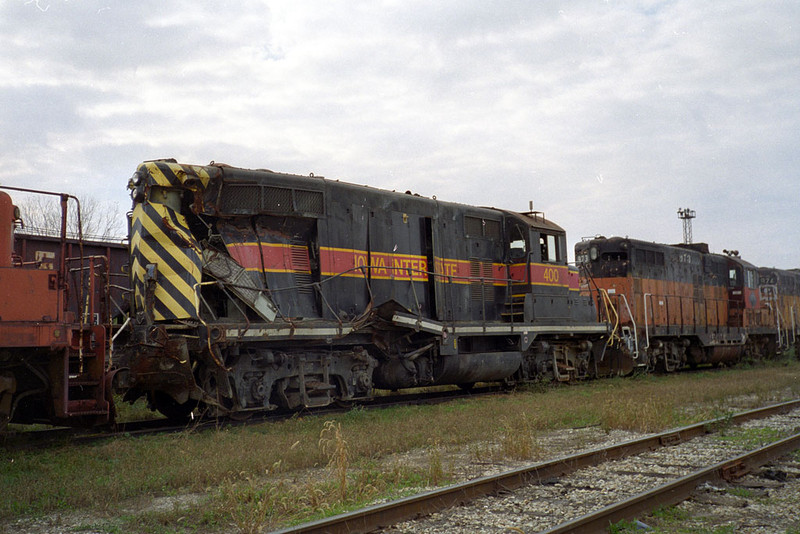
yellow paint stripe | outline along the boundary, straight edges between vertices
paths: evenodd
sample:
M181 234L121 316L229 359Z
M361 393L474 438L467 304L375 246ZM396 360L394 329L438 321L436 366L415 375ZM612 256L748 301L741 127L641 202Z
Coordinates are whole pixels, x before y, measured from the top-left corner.
M193 289L190 284L184 281L176 271L167 263L166 259L162 258L153 251L147 243L143 243L141 247L142 253L149 262L158 264L159 276L166 274L169 280L177 279L181 285L186 287L186 290L181 290L181 292L188 295L193 302L194 296ZM190 273L195 280L199 282L200 280L200 271L195 269Z
M169 281L176 291L191 303L195 303L193 287L184 280L178 275L166 264L162 261L156 261L158 272L158 276L164 278ZM177 317L190 316L197 313L194 306L188 309L179 304L169 292L164 288L162 284L157 284L154 297L165 304Z
M155 290L154 297L165 305L170 311L175 318L184 318L196 315L196 310L192 309L187 310L176 301L173 296L160 285L157 285ZM193 291L189 297L193 298Z
M169 239L165 235L162 228L154 221L148 217L142 217L143 225L149 232L152 237L167 250L174 249L175 247L174 243ZM201 271L197 266L185 253L181 252L180 254L172 255L168 256L179 264L197 280L200 281ZM162 261L168 261L168 258L162 258L148 246L149 254L144 254L147 259L154 258L162 259ZM146 241L143 239L139 246L141 250Z
M340 252L358 254L366 254L368 251L359 251L355 249L345 248L329 247L321 246L319 250L323 251Z
M210 175L205 167L200 166L184 165L164 161L160 162L147 162L142 164L150 175L156 185L167 187L174 187L178 184L172 184L160 167L166 167L171 170L180 183L180 185L186 185L187 180L197 179L203 187L207 186L210 180ZM190 170L191 174L187 173L186 169Z
M336 276L340 277L363 278L365 278L361 271L355 270L357 271L343 272L345 273L329 272L321 272L321 276L325 276L332 277Z
M160 186L167 187L175 187L164 174L155 162L150 162L145 164L146 167L155 184Z

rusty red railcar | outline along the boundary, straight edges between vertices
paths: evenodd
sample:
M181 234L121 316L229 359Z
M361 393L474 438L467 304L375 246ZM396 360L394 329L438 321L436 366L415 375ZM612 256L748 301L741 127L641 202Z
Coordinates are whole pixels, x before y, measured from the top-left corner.
M22 215L7 192L0 190L0 430L10 423L44 423L64 425L97 425L114 419L107 360L113 311L109 274L113 268L121 269L122 253L118 253L115 260L109 248L84 242L80 235L72 240L67 238L67 205L78 200L70 195L7 187L2 189L58 196L61 202L61 227L58 237L26 236L15 242L14 230L22 224ZM116 289L120 303L123 287Z

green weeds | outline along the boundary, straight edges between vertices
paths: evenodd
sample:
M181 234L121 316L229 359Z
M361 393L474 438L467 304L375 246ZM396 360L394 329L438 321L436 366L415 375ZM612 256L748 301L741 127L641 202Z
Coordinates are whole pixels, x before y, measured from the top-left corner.
M789 431L766 427L760 428L749 428L733 427L725 432L715 435L716 439L725 442L737 444L748 450L752 450L767 445L786 437Z

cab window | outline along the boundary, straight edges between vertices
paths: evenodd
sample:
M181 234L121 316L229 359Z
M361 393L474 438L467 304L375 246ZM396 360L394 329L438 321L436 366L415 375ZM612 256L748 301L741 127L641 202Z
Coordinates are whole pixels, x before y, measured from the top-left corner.
M541 261L552 262L556 262L558 257L558 250L556 236L547 234L540 234L539 240L541 251Z
M729 267L729 287L737 287L741 286L741 271L739 267Z
M511 233L509 243L509 255L511 259L520 259L525 258L527 251L527 247L525 237L520 227L515 226Z

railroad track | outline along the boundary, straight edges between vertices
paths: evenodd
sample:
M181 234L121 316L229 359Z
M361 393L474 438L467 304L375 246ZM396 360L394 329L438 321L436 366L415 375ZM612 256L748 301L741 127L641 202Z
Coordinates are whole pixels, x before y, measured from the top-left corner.
M310 533L402 532L603 532L611 523L640 516L660 506L674 504L683 500L701 483L740 476L768 461L800 447L800 433L754 451L744 451L741 446L724 446L720 440L711 440L709 433L751 421L781 418L775 425L794 428L800 423L800 414L784 415L793 410L800 410L800 400L795 400L581 453L492 476L483 477L437 490L280 531L281 534Z
M207 430L222 427L241 426L286 420L300 415L319 416L343 413L355 407L363 409L383 409L392 407L442 403L494 394L509 391L501 387L487 386L464 391L455 389L430 393L416 393L377 397L366 402L343 406L332 405L327 407L300 411L293 411L252 413L251 417L246 419L227 417L207 417L199 416L184 424L178 424L165 418L130 421L103 428L84 429L78 428L56 427L39 430L0 432L0 446L10 449L57 446L68 443L83 443L118 437Z

